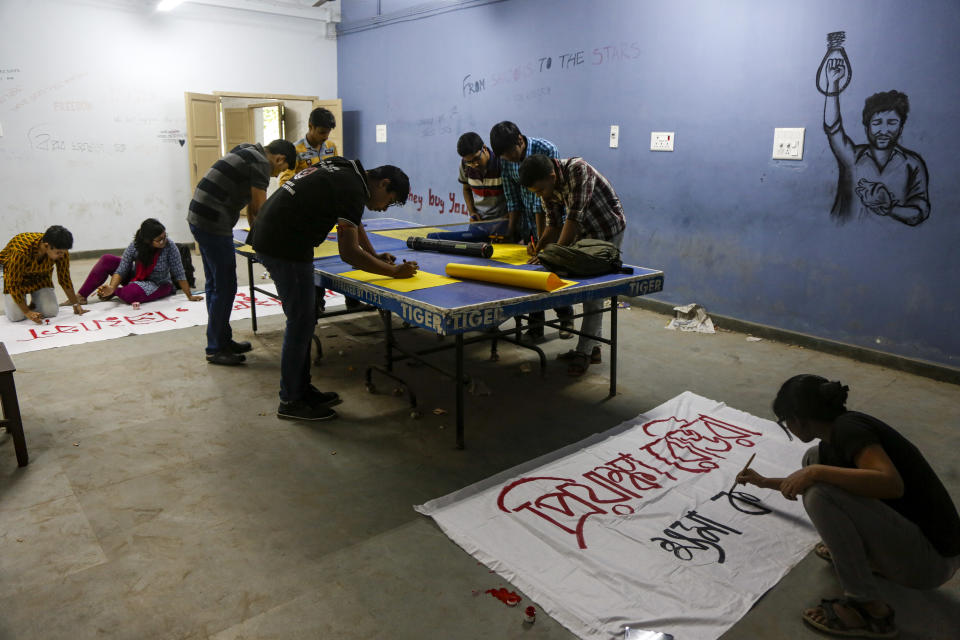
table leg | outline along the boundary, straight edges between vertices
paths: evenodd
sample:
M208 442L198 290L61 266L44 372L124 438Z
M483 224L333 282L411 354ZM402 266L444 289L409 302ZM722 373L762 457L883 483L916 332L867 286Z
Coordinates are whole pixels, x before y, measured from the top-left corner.
M392 372L393 370L393 357L392 355L394 340L392 325L392 313L389 311L381 310L380 314L384 324L386 351L386 370Z
M618 340L618 328L617 323L618 299L616 295L611 298L611 345L610 368L610 397L616 396L617 382L617 362Z
M250 292L252 329L255 334L257 331L257 319L256 315L255 292L254 288L255 284L254 280L253 263L253 259L247 256L248 280Z
M18 466L23 467L28 465L29 459L17 397L12 373L4 374L4 378L0 383L0 393L4 416L3 422L13 440Z
M464 371L463 352L464 342L463 333L456 334L456 355L455 374L456 378L455 382L456 386L456 445L457 449L464 449L465 445L464 440Z

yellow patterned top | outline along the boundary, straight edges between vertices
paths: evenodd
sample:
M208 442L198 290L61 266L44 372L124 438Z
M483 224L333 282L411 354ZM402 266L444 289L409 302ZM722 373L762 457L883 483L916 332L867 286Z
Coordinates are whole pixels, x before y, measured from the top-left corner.
M15 302L24 304L26 295L40 289L53 287L52 276L54 266L56 266L59 284L66 290L73 288L70 276L68 251L61 259L53 261L45 254L38 258L42 233L28 233L15 235L0 253L0 261L3 265L4 293L12 296Z

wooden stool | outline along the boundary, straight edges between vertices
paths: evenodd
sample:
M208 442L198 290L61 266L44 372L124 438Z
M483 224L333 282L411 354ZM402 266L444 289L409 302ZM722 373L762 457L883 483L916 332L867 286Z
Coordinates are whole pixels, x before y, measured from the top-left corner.
M0 341L0 404L2 408L3 418L0 422L0 426L4 426L10 434L14 444L18 465L22 467L28 465L28 455L23 428L14 381L14 375L15 367L8 353L4 344Z

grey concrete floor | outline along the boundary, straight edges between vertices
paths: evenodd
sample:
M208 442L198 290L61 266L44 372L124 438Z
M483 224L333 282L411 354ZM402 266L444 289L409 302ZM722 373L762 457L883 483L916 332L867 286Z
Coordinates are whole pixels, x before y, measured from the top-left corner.
M399 365L428 411L416 420L385 380L378 395L369 395L362 384L365 365L381 360L382 346L376 315L348 316L319 323L327 358L313 370L315 384L344 396L337 421L312 426L276 419L282 316L266 318L255 336L247 320L233 323L237 338L251 340L255 348L243 368L210 367L203 359L203 326L18 355L16 379L31 458L30 466L18 470L9 439L0 448L0 639L39 640L98 638L163 639L568 639L574 636L541 612L532 628L521 624L523 612L472 592L510 585L476 562L411 507L629 419L687 389L764 417L780 382L797 372L816 372L851 385L850 407L871 412L900 429L925 452L956 500L960 498L960 387L773 342L748 343L743 334L691 335L664 331L665 317L636 309L621 313L620 395L605 402L608 381L605 363L576 382L555 365L540 379L531 352L504 345L500 363L489 363L484 345L468 349L468 370L492 391L489 396L468 396L467 451L453 450L452 385L428 370ZM802 607L839 592L830 566L810 555L767 594L724 638L733 639L816 638L799 620ZM895 606L903 639L960 639L960 577L937 591L920 593L885 584L884 592ZM411 329L401 337L429 346L437 338ZM542 347L552 357L571 345L553 338ZM74 279L79 283L92 263L74 263ZM437 417L435 406L452 412Z

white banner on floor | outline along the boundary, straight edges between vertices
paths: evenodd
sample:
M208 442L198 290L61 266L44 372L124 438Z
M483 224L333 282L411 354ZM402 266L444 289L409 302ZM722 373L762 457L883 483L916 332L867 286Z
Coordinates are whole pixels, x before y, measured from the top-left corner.
M0 315L0 338L11 355L31 351L112 339L130 335L140 335L207 324L206 300L190 302L179 292L170 297L141 305L139 309L115 299L107 302L95 302L84 307L90 311L82 315L74 314L71 307L61 307L59 315L39 325L27 320L14 323ZM250 319L252 307L248 289L244 288L236 293L231 320ZM283 313L278 299L257 293L255 299L258 318ZM327 309L343 304L343 295L327 292L326 303ZM258 287L276 293L275 285L264 285Z
M818 538L800 503L788 501L776 492L741 486L730 492L735 477L755 452L751 468L768 477L784 477L798 468L807 445L789 440L778 425L686 391L670 401L615 428L450 495L416 507L419 512L432 517L454 542L528 595L548 613L581 638L600 639L624 638L626 628L673 634L677 640L713 639L721 635L808 553Z

